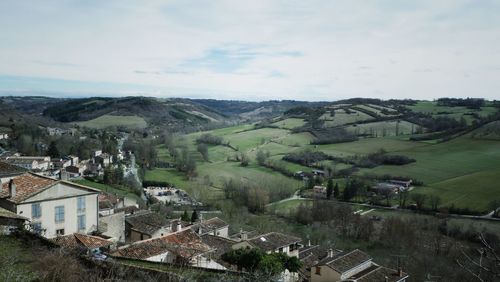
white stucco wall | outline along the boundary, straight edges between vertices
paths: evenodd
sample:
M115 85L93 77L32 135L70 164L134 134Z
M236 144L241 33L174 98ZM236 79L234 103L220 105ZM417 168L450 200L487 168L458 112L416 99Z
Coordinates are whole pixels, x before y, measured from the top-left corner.
M106 216L100 217L99 220L100 223L105 223L107 226L107 231L102 234L111 237L111 240L115 242L125 242L125 216L124 212L120 212L118 213L113 214Z
M79 232L77 222L77 216L81 214L85 214L85 229L83 233L89 233L96 229L98 225L98 196L97 192L91 192L73 187L59 182L58 184L26 200L17 206L17 214L21 215L30 219L32 223L39 222L46 231L42 235L48 238L56 237L56 229L64 229L64 234L70 234ZM64 222L58 223L55 222L55 206L64 206ZM41 217L38 219L33 219L32 214L32 204L40 202L41 210ZM85 197L85 211L79 214L77 210L77 201L78 197Z

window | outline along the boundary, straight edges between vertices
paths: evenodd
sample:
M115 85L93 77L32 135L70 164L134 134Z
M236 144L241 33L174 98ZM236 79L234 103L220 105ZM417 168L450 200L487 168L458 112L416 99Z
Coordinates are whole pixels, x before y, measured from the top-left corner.
M315 271L316 269L315 274L317 275L321 275L321 267L317 266L316 267Z
M80 213L85 212L86 203L85 198L86 197L78 197L77 200L77 212Z
M78 231L85 231L86 229L86 219L85 215L78 215L77 219Z
M283 247L279 248L279 253L282 253L283 251Z
M37 219L41 217L41 207L40 203L35 203L31 205L32 212L31 210L32 218L33 219Z
M64 222L64 206L56 206L55 209L55 221L56 223L60 223Z
M64 233L64 229L57 229L56 231L56 235L59 236L60 236L64 235L65 231Z

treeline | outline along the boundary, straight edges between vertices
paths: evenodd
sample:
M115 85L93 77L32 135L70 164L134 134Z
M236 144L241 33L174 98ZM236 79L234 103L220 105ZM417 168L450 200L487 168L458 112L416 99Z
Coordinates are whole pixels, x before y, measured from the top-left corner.
M403 165L411 163L416 161L415 159L402 155L388 155L385 150L382 149L377 152L368 155L360 158L354 163L359 167L366 168L373 168L380 165Z
M466 107L470 109L479 109L485 105L485 100L481 98L468 98L464 99L460 98L439 98L437 101L437 105L440 106L457 107L461 106L462 107Z
M295 192L296 184L292 181L278 181L271 177L269 178L259 179L252 182L245 182L240 180L230 179L226 180L223 185L224 194L226 199L230 199L238 206L246 206L251 213L260 213L265 211L265 207L268 203L277 201L291 196Z
M350 205L335 201L326 201L316 200L318 201L313 201L312 206L308 204L301 204L291 216L298 222L306 225L310 225L316 222L327 224L331 226L335 226L335 230L338 235L345 236L355 240L368 240L374 231L374 226L372 221L367 217L363 217L354 214Z

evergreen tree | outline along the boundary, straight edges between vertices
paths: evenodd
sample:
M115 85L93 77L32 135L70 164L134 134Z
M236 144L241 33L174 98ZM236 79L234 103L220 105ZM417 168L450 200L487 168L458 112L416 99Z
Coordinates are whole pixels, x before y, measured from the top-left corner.
M338 183L336 183L334 189L333 194L334 198L338 199L340 195L340 193Z
M193 223L197 221L198 219L198 215L196 210L193 210L191 217L191 222Z
M186 210L185 210L181 217L181 220L185 222L189 222L190 220L189 216Z
M59 158L60 156L60 154L55 141L52 141L49 146L49 147L47 151L47 155L48 155L52 158Z
M327 189L326 193L327 191L326 197L327 195L327 199L331 199L331 198L333 191L334 187L333 189L333 182L331 178L328 181L327 185Z

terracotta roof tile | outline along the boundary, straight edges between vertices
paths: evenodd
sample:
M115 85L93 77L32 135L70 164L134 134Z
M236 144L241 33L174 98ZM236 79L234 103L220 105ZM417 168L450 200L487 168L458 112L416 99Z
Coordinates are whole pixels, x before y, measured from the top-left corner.
M31 173L26 173L17 177L16 177L11 180L16 186L16 195L8 200L15 203L19 203L32 196L52 186L58 182L57 180L38 175ZM2 188L0 191L0 198L9 197L9 183L2 183Z
M67 235L60 236L49 240L62 247L73 248L77 248L84 247L88 249L100 248L101 247L106 247L112 244L112 242L108 240L95 236L88 235L76 233Z
M198 235L190 229L186 229L186 230L174 233L161 237L137 242L132 244L113 253L114 256L117 256L144 260L148 258L168 252L172 252L183 258L187 258L188 259L194 256L210 251L210 247L203 243Z

